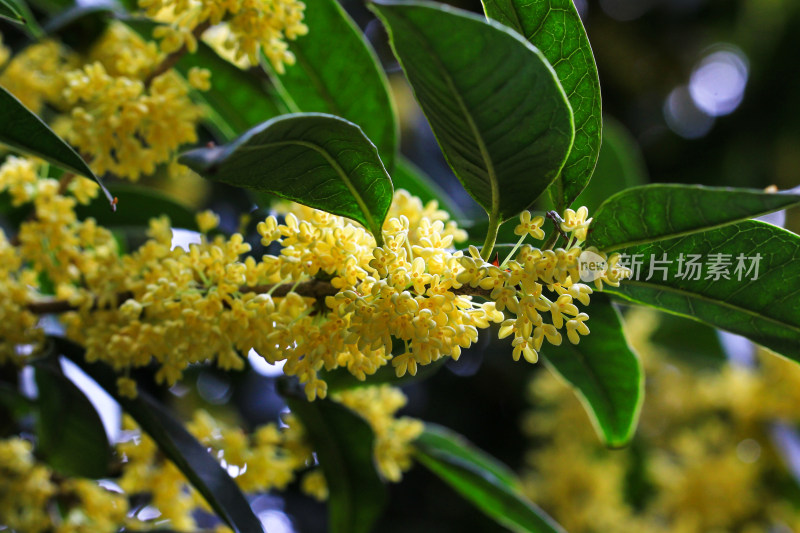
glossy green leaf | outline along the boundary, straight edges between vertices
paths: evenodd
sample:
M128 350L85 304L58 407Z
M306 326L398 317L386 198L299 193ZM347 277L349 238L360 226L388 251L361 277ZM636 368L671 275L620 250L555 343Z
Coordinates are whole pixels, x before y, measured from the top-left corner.
M386 168L392 171L398 148L398 125L386 78L374 52L359 29L336 0L305 0L304 22L309 27L309 34L288 42L289 50L295 55L296 63L287 67L284 74L271 76L291 111L298 112L320 112L342 117L358 125L376 146Z
M283 116L269 121L249 131L234 141L224 146L194 149L183 154L179 160L206 178L236 186L269 192L284 198L355 220L372 232L378 242L382 242L381 227L391 202L393 192L391 180L380 160L375 147L357 126L343 119L329 115L310 113Z
M0 18L24 25L26 21L25 18L15 3L9 0L0 0Z
M504 465L484 452L473 446L462 437L449 430L426 423L426 430L415 443L417 460L439 477L466 499L487 515L512 531L523 532L565 532L562 528L524 496L521 491L519 482L511 471Z
M38 391L37 452L52 468L63 475L93 478L103 477L107 474L111 458L111 452L107 436L101 419L92 404L78 387L58 370L45 363L35 366L35 379Z
M441 208L448 212L454 219L464 219L464 213L446 192L432 178L406 158L400 156L392 173L392 179L395 189L404 189L413 195L419 197L424 204L432 200L436 200Z
M624 280L618 288L606 287L606 291L634 302L648 305L744 336L787 357L800 361L800 300L797 296L797 281L800 277L800 236L778 227L758 221L744 221L736 224L672 239L626 248L620 252L632 267L634 260L642 265L637 279ZM698 279L692 279L698 275L686 266L690 254L699 256L697 261L701 266ZM729 277L716 279L710 264L720 265L719 270ZM759 254L757 278L751 268ZM650 270L651 261L659 261L653 265L667 270ZM683 276L678 276L680 266Z
M111 368L101 363L86 363L83 348L65 339L56 337L54 341L58 352L72 360L119 402L122 407L156 443L160 450L184 475L191 484L201 494L223 521L237 533L260 533L264 531L260 521L253 512L248 502L236 483L203 444L199 443L173 415L145 391L140 390L137 399L122 398L117 392L116 377Z
M496 223L514 216L531 205L554 180L562 167L572 144L574 129L570 107L554 72L541 52L503 25L445 5L417 1L411 2L377 2L371 5L388 29L395 54L398 58L447 160L467 190Z
M85 162L73 148L53 132L40 118L25 107L20 101L0 85L0 143L7 145L22 152L40 157L61 168L68 170L77 174L95 179L103 190L110 203L112 198L99 178L91 170Z
M728 225L736 222L800 204L800 195L783 193L767 193L755 190L693 185L655 184L624 190L605 201L594 215L587 244L609 251L659 240L669 239Z
M290 409L300 420L312 444L324 474L329 491L328 507L329 517L329 533L369 533L381 513L386 501L386 490L375 468L373 455L374 435L368 423L352 411L332 401L318 399L309 403L305 398L288 395L287 402Z
M592 215L605 200L624 189L644 185L649 182L647 169L640 149L635 139L620 122L606 115L603 120L603 139L600 152L592 179L574 202L574 206L587 206Z
M211 113L217 115L224 123L227 131L218 132L227 140L265 121L287 112L286 108L279 103L279 98L274 89L267 84L263 72L249 71L243 70L219 56L211 47L199 40L197 51L191 54L185 54L174 67L186 77L193 67L208 69L211 73L211 89L207 91L196 91L193 96L207 105ZM152 31L159 25L148 19L129 19L124 22L147 39L151 39Z
M618 447L627 444L635 430L644 395L644 377L641 361L626 341L619 314L603 294L595 294L586 311L590 317L588 325L592 333L582 337L576 346L564 338L560 346L545 345L541 353L549 368L571 385L589 414L600 438L609 446Z
M555 70L572 107L575 127L575 139L570 153L558 179L550 189L559 212L571 204L591 179L597 160L601 143L602 120L600 83L591 47L579 15L572 0L482 0L486 15L517 31L542 52Z
M100 226L112 228L148 227L150 219L165 215L169 216L172 227L181 228L196 231L197 227L195 216L195 211L164 194L153 189L141 186L120 184L116 184L110 187L110 192L119 200L117 212L112 212L105 207L95 203L76 206L75 210L77 217L81 220L93 217Z

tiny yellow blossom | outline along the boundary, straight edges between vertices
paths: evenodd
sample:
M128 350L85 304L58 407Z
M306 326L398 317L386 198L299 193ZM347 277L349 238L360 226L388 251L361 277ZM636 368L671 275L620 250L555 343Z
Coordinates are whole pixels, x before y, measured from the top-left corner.
M588 228L593 219L588 217L588 207L582 206L576 211L569 209L565 210L564 220L560 225L562 231L571 232L576 239L581 242L586 240Z
M207 91L211 89L211 72L207 69L197 67L193 67L189 70L188 77L188 82L193 88L202 91Z
M533 217L529 211L523 211L520 215L520 223L515 227L514 234L522 236L529 235L535 239L540 240L544 239L544 230L541 228L544 223L544 218L540 216Z
M217 228L219 224L219 216L210 210L206 210L197 214L196 219L199 229L201 233L207 233Z

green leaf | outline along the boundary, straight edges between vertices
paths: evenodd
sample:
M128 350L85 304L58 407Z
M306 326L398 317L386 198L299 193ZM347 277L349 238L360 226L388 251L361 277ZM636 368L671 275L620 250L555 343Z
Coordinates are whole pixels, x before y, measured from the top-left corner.
M112 0L93 0L89 2L76 2L65 9L60 11L45 24L44 31L50 36L56 36L65 44L74 50L83 53L87 53L91 47L101 36L105 31L112 16L116 14L123 14L120 4Z
M7 145L22 152L40 157L59 167L83 176L92 178L99 184L110 203L112 203L112 197L106 189L99 177L95 175L76 151L68 144L54 133L40 118L25 107L20 101L0 85L0 143Z
M364 381L359 380L345 368L340 368L330 371L320 371L320 377L326 382L329 394L341 391L368 386L373 386L383 384L390 384L394 386L400 386L430 378L442 368L448 359L444 357L427 365L420 365L415 376L408 373L398 379L393 365L386 365L380 368L372 375L367 375Z
M107 435L101 419L92 404L78 387L62 374L58 368L52 368L47 362L35 366L35 379L38 391L37 452L52 468L63 475L93 478L104 477L107 473L111 458L111 452Z
M470 13L439 4L415 2L380 2L371 5L389 31L392 45L418 100L449 163L467 190L479 204L485 208L494 224L514 216L531 205L554 180L562 167L572 144L574 129L570 106L553 70L542 54L513 31L494 21L486 21Z
M112 213L106 208L100 206L96 203L76 206L75 211L78 218L84 220L91 217L101 226L111 228L148 227L150 219L165 215L170 218L171 226L196 231L197 227L194 211L185 205L181 204L164 194L150 188L133 185L114 185L110 187L110 192L120 200L117 211Z
M605 291L634 302L648 305L744 336L787 357L800 361L800 301L797 297L797 281L800 277L800 236L775 226L758 221L744 221L739 223L674 239L626 248L620 252L644 265L637 279L623 280L618 288L607 287ZM678 278L681 253L684 259L683 272L687 272L685 261L690 254L700 255L699 263L705 264L699 280ZM730 279L709 279L708 264L714 261L711 254L724 254L716 258L731 262L727 272ZM667 268L666 272L653 270L651 279L647 279L651 260L661 261L665 255L670 263L655 265ZM753 279L755 273L747 271L756 255L760 254L757 279ZM737 272L740 253L745 269Z
M395 189L404 189L413 195L419 197L424 204L435 199L439 204L440 208L446 211L455 219L464 219L464 214L460 207L454 202L447 192L442 189L432 178L410 161L402 156L400 156L392 174L392 179Z
M514 475L506 466L469 443L461 436L445 428L426 423L426 430L415 443L417 460L448 484L462 496L490 517L511 530L521 532L563 532L565 531L540 509L530 502L521 492L519 482Z
M558 179L550 189L559 213L570 205L589 182L597 161L601 143L602 120L600 83L591 47L579 15L572 0L483 0L484 8L488 16L517 31L542 52L554 69L567 96L573 112L575 128L574 144Z
M382 243L381 228L392 199L392 183L379 158L375 147L357 126L343 119L329 115L309 113L283 116L269 121L251 130L226 146L194 149L183 154L179 160L206 178L236 186L269 192L284 198L355 220L371 231L377 242Z
M292 394L287 396L287 402L290 409L301 421L316 453L329 489L329 533L369 533L381 513L386 501L386 490L375 468L373 455L374 435L368 423L349 409L332 401L319 399L309 402Z
M635 139L622 124L606 115L603 120L603 139L597 164L591 180L575 201L574 205L588 207L590 214L594 213L605 200L614 194L628 188L644 185L649 182L647 170L642 153Z
M781 193L767 193L755 190L720 187L708 187L697 185L654 184L624 190L605 201L594 215L587 243L606 252L659 240L669 239L728 225L746 219L800 204L800 195Z
M7 0L0 0L0 18L8 20L12 22L24 25L26 22L25 18L14 2Z
M172 414L146 392L140 390L135 400L119 396L116 385L116 377L111 368L100 363L86 363L83 348L63 338L53 337L54 341L59 352L74 362L119 402L122 407L156 443L163 454L177 467L204 498L224 522L238 533L252 533L263 532L263 527L236 483L214 457L209 454L206 446L198 442Z
M360 31L336 0L305 0L304 22L309 27L309 34L288 42L290 51L295 55L296 65L287 66L284 74L272 76L274 82L283 95L290 110L294 112L320 112L342 117L358 125L377 147L381 158L388 170L393 170L398 146L398 129L395 110L389 92L387 79L372 49ZM270 69L269 62L264 60L265 66Z
M588 324L592 333L581 338L579 345L574 345L565 338L560 346L547 345L543 350L543 357L549 368L571 385L589 414L600 438L610 447L625 446L633 436L644 396L644 376L641 362L626 340L619 315L607 298L601 294L594 294L587 311L590 317Z
M196 53L183 55L174 68L186 77L193 67L208 69L212 73L211 80L212 88L208 91L195 91L193 96L207 105L209 109L223 121L229 131L221 132L228 140L252 127L286 112L282 105L278 105L278 97L273 88L260 78L265 76L263 72L242 70L221 57L210 47L199 40ZM124 22L146 39L152 39L152 31L160 25L148 19L131 18Z

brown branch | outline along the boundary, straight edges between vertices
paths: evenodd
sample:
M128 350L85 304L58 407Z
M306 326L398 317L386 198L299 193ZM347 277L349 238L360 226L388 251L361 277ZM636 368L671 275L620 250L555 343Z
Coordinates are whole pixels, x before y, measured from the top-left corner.
M185 43L181 48L176 51L171 53L145 78L144 82L145 88L149 88L155 78L172 69L188 51L188 47ZM195 39L199 40L201 36L210 26L210 21L206 21L196 26L192 33Z
M326 297L335 295L340 291L328 281L312 279L297 284L289 283L279 284L276 288L274 284L270 284L251 286L244 286L239 289L241 293L253 293L262 294L269 293L275 297L283 297L292 292L304 297L314 298L319 301L324 301ZM57 314L79 310L79 306L74 305L65 300L52 299L33 302L26 305L26 309L30 312L38 315ZM474 288L464 284L461 288L451 290L455 295L474 296L489 299L491 291L486 290L479 287ZM118 294L116 298L116 306L120 305L129 299L134 297L133 293L126 291ZM91 310L109 309L110 307L100 305L96 300Z

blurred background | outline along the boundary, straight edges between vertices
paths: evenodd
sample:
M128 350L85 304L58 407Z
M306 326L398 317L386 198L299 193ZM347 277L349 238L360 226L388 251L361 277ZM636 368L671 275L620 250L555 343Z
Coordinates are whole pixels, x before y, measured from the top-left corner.
M593 433L589 418L541 364L513 363L509 345L489 334L429 379L403 387L410 400L403 414L451 427L522 475L527 491L571 531L800 531L800 453L796 429L800 420L800 369L758 352L748 341L716 332L688 320L624 308L632 343L641 351L649 372L642 426L630 449L605 451ZM800 41L800 0L575 0L594 50L603 91L604 141L595 177L577 204L596 209L605 197L626 187L650 182L789 189L800 186L800 70L796 67ZM158 393L188 417L197 407L249 428L275 420L286 407L274 388L279 369L252 355L248 369L235 373L197 367L187 373L186 383ZM504 532L419 465L391 486L388 508L376 532ZM385 32L360 0L343 0L346 9L367 34L388 72L401 120L402 151L449 192L467 221L485 216L453 177L389 49ZM253 503L270 533L316 533L325 531L325 506L301 494L296 484L287 493L259 496ZM250 201L244 193L203 182L200 188L175 182L182 199L219 211L228 230L239 226L238 212ZM771 214L769 221L800 231L798 212ZM480 14L477 0L450 3ZM103 403L103 393L94 391L93 400Z

